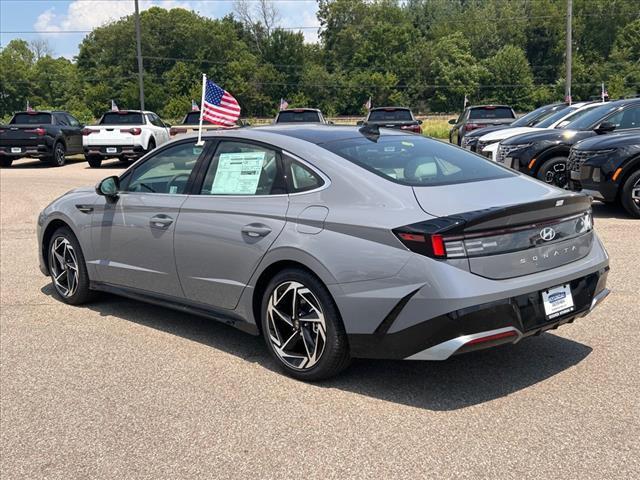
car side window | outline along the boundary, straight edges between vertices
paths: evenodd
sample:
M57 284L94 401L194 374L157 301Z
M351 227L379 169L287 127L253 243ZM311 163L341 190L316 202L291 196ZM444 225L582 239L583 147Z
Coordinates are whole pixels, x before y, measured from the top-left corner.
M611 123L615 125L617 130L627 129L640 128L640 107L631 107L616 113L607 119L606 121Z
M147 114L149 121L152 124L159 127L164 127L164 124L158 116L154 114Z
M324 184L324 180L316 173L306 166L292 159L287 159L286 175L289 180L289 193L299 193L315 189L320 187Z
M286 193L279 165L278 155L275 150L244 142L222 141L218 147L205 176L201 191L201 195L270 195Z
M55 113L53 114L56 122L57 123L55 124L68 126L69 124L69 122L67 120L65 115L59 113Z
M72 116L68 114L65 114L65 116L69 125L73 127L77 127L80 125L77 119L76 119Z
M127 179L127 185L122 187L123 191L134 192L172 194L184 194L191 174L204 147L195 145L195 141L174 145L157 153L135 169Z

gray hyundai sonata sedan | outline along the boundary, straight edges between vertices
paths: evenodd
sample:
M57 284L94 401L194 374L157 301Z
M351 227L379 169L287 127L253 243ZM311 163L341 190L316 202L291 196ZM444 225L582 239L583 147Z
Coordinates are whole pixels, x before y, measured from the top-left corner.
M285 372L298 379L315 380L337 374L355 357L442 361L456 354L509 343L581 318L607 296L608 255L593 229L590 197L555 188L449 144L417 135L365 125L361 128L306 125L207 132L201 146L194 137L183 137L153 150L120 175L106 178L94 188L78 188L53 201L38 217L40 269L52 278L55 293L66 303L77 305L90 300L93 291L104 291L209 317L265 338L268 349Z

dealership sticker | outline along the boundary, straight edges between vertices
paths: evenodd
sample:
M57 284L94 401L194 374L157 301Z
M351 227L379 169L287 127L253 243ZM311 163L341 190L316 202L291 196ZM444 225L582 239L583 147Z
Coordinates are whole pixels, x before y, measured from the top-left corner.
M553 319L565 314L572 312L574 309L574 304L571 292L570 286L566 284L542 291L542 296L545 312L548 319Z

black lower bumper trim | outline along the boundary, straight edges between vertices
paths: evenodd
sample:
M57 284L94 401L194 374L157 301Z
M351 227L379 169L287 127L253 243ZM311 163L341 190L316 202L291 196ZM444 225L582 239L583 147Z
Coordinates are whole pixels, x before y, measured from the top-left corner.
M510 327L514 327L526 337L571 321L589 311L593 298L605 288L609 266L599 271L569 282L575 306L574 311L552 320L547 319L539 290L529 293L454 311L425 321L403 330L389 334L349 334L351 356L358 358L403 359L434 346L457 337Z

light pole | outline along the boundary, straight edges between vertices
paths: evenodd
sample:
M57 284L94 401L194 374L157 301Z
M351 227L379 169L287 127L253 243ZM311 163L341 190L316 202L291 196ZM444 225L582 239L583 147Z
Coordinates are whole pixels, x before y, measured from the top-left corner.
M144 94L143 71L143 62L141 48L140 14L139 9L138 0L135 0L135 25L136 41L137 57L138 69L139 89L140 109L145 110Z

